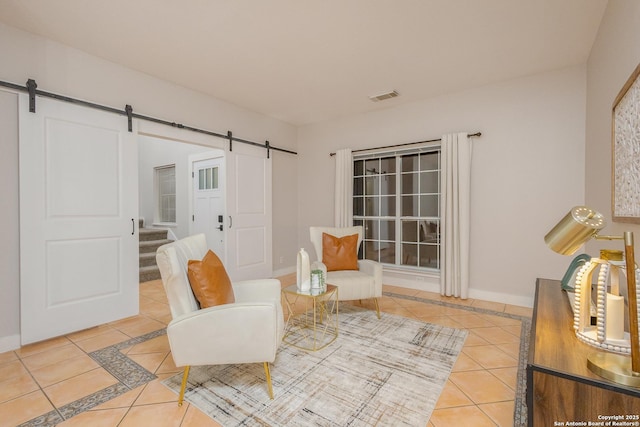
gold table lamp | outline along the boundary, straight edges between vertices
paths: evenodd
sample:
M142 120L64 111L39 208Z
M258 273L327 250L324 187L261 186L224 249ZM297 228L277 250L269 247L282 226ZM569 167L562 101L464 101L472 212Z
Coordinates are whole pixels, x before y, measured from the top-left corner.
M588 368L595 373L614 382L635 387L640 387L640 338L638 330L638 315L635 268L634 241L633 232L625 231L622 236L615 236L599 235L598 233L606 224L602 215L594 210L584 206L578 206L571 209L545 236L545 242L553 251L565 255L572 255L586 242L592 238L603 240L624 240L629 318L630 350L630 356L605 352L594 353L588 357Z

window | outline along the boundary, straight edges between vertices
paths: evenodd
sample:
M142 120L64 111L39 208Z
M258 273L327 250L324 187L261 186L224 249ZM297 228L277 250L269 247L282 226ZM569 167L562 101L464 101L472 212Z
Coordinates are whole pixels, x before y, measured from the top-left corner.
M434 269L440 269L440 221L439 212L440 192L440 148L432 146L417 152L384 154L354 159L353 206L355 225L364 225L364 240L359 257L397 266Z
M218 169L220 169L216 166L214 167L210 167L199 169L198 174L199 178L198 183L199 190L205 190L218 189L219 182L218 179Z
M175 165L171 165L169 166L157 167L154 169L157 194L157 222L166 223L176 223L176 192L175 169Z

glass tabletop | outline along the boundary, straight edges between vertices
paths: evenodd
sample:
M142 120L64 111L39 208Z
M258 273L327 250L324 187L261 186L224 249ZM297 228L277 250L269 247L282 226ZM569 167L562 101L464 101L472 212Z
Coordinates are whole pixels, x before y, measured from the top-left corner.
M303 296L316 297L322 296L330 294L336 290L337 286L329 284L326 285L326 289L324 292L318 289L312 289L308 291L304 291L299 290L296 284L293 284L282 289L282 291L286 293L299 295Z

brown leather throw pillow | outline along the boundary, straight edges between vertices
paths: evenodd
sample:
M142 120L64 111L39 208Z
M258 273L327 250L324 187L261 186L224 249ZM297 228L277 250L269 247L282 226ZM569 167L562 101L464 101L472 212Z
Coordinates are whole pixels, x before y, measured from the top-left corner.
M358 234L355 234L339 238L326 233L322 233L322 262L327 266L327 271L354 270L358 270L357 259L357 254Z
M215 253L209 250L202 260L188 260L188 276L190 284L195 296L199 303L201 308L205 308L235 302L235 298L233 292L231 282L221 261Z

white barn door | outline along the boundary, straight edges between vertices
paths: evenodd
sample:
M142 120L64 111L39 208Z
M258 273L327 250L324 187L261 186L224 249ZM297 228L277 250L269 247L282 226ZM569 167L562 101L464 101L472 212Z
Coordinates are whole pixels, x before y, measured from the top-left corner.
M28 95L21 95L19 109L21 284L21 341L25 344L87 328L137 314L138 310L138 248L137 153L136 134L127 131L127 117L45 98L37 98L36 113L28 112Z
M240 280L272 277L272 162L267 157L266 149L242 144L233 144L233 151L226 151L227 183L227 260L226 267L232 280Z

